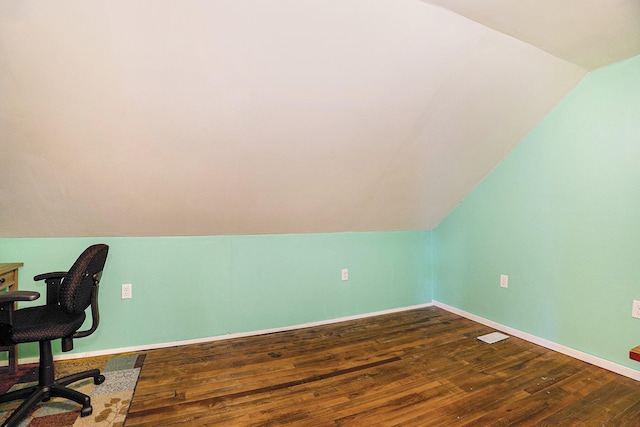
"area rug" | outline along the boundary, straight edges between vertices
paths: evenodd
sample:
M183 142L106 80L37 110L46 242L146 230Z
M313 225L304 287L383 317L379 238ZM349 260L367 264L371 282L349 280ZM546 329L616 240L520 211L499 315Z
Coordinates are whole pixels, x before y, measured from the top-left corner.
M113 357L102 363L103 366L83 366L82 360L67 364L69 372L57 373L57 376L63 376L70 373L98 367L106 378L104 384L94 385L92 378L73 383L71 387L91 396L93 411L92 415L80 418L79 411L82 406L71 401L59 398L53 398L47 402L40 403L32 413L19 425L28 427L51 426L123 426L126 418L145 355L128 355ZM38 376L38 370L37 365L26 370L8 391L36 384ZM22 401L0 404L0 422L4 421Z

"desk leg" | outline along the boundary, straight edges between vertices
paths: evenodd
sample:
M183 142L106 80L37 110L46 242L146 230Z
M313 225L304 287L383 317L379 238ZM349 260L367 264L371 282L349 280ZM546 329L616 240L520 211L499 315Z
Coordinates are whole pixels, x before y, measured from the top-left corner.
M18 352L17 345L12 345L8 346L4 346L0 347L0 351L4 351L8 352L8 369L10 374L16 373L17 369ZM13 311L10 305L8 308L5 304L4 306L0 307L0 322L12 324L13 319ZM14 303L14 309L17 307Z
M0 267L2 272L0 280L1 285L0 290L13 291L18 291L18 268L22 266L22 263L12 263L10 264L0 264ZM12 374L17 372L18 359L18 349L16 344L11 346L1 346L0 351L8 351L8 368L10 373ZM18 307L17 301L14 303L3 303L0 307L0 323L4 323L13 324L13 313Z

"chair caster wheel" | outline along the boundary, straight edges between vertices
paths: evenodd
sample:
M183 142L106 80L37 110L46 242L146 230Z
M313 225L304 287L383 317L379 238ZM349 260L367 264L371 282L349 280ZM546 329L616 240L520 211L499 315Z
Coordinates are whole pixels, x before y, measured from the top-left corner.
M80 412L80 416L83 417L90 416L92 413L92 406L87 406L89 407L83 407Z
M96 377L94 377L94 383L95 385L99 385L103 383L106 379L104 375L100 375Z

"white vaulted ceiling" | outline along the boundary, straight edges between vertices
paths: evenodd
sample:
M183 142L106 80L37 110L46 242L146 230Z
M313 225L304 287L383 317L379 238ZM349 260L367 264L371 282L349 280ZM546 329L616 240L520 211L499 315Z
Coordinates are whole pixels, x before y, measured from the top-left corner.
M640 2L631 0L160 0L7 0L0 2L0 237L190 235L412 230L433 228L591 70L640 54Z

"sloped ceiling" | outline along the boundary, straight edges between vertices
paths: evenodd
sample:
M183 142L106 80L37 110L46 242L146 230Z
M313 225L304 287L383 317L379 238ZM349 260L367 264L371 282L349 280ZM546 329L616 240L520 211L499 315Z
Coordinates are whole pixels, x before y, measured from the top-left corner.
M0 237L190 235L335 232L432 229L590 70L640 54L640 2L633 0L473 0L395 0L381 1L359 0L3 0L0 5Z

